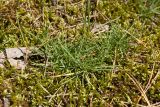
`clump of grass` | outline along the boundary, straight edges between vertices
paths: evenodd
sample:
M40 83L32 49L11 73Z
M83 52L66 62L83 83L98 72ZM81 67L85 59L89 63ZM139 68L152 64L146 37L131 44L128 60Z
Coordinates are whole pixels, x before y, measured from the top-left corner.
M32 67L32 61L30 67L24 72L18 72L12 68L9 72L3 71L2 70L1 74L6 73L1 78L8 78L8 76L15 77L9 81L4 79L3 82L7 82L10 88L6 87L5 90L7 91L3 91L3 96L11 95L9 100L13 102L13 105L23 105L27 100L30 106L43 105L43 106L56 105L89 105L93 103L97 105L101 104L102 105L107 105L104 100L111 100L105 95L106 99L104 99L102 94L106 87L111 87L106 83L102 83L105 81L109 82L111 78L110 75L115 66L119 66L116 58L120 59L123 58L128 48L128 44L129 38L126 33L118 29L120 26L113 25L112 29L108 32L104 33L105 38L95 38L86 36L78 38L71 42L66 39L60 38L53 38L46 42L38 52L43 56L47 56L47 63L50 63L51 65L47 67L45 65L37 67ZM97 87L98 83L104 86L103 87L99 86ZM103 78L103 80L99 81L100 78ZM39 62L33 62L36 63L40 65ZM28 91L31 95L27 95ZM46 34L48 33L44 33L44 38ZM94 99L91 98L94 96Z
M52 62L53 66L53 68L62 69L76 70L77 69L84 71L99 71L108 70L112 69L111 65L112 65L114 59L114 55L116 57L122 58L128 47L128 44L129 38L126 33L121 31L118 28L120 27L113 25L111 31L103 34L105 36L102 38L91 38L83 36L79 37L79 38L72 42L70 42L66 40L60 38L51 40L46 44L44 46L44 50L46 54L46 56L48 56L50 62ZM116 50L116 54L115 52Z

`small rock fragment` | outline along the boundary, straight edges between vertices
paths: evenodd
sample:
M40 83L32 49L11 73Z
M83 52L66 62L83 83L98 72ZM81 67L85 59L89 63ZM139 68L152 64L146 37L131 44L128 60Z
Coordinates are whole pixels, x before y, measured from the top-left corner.
M51 0L52 2L53 7L54 6L57 5L57 0Z
M7 59L11 66L12 66L19 70L21 70L25 69L26 64L24 60L25 59L25 55L27 55L31 53L31 52L28 48L24 47L19 47L21 48L9 48L5 49L5 51L0 53L0 68L4 68L4 63Z
M5 59L0 59L0 68L4 68L3 62L4 64Z
M105 24L95 24L94 27L91 31L93 34L98 34L104 32L109 31L109 24L108 26L105 22Z
M11 66L15 67L16 69L21 70L25 69L26 65L24 61L22 60L16 60L11 58L9 59L8 60Z
M4 68L4 65L3 64L5 60L5 56L3 52L1 52L0 55L0 68Z
M3 107L10 107L10 102L8 98L3 98L3 103L4 101Z
M5 49L6 54L7 56L5 57L10 58L19 58L27 54L31 53L31 51L25 47L20 47L22 48L9 48Z
M0 59L5 59L5 56L3 52L1 52L0 55Z

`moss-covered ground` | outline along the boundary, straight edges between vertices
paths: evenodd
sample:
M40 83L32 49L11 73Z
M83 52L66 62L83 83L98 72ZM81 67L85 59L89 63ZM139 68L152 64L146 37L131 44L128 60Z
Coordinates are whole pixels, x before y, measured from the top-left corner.
M0 101L3 105L4 99L8 99L10 103L10 106L16 107L58 107L62 106L67 107L82 107L86 106L93 107L126 107L130 106L135 107L144 106L151 107L155 106L156 107L160 106L160 0L97 0L97 3L93 3L85 0L58 0L58 4L52 5L51 0L0 0L0 51L2 51L6 48L17 47L36 47L39 49L34 51L35 56L38 55L42 57L40 58L32 57L27 60L27 66L25 70L17 70L6 63L5 69L0 69ZM90 31L95 25L100 23L109 25L109 30L101 33L95 34Z

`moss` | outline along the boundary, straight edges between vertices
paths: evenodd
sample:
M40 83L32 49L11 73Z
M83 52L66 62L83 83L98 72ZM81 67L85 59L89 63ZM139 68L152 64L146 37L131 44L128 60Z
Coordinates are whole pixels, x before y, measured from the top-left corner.
M51 65L47 67L44 66L45 64L29 59L28 65L25 71L19 71L10 67L10 65L6 63L6 69L0 69L0 93L1 91L0 99L2 99L9 96L9 100L13 106L20 106L24 105L31 106L100 106L138 106L135 104L146 105L146 101L142 96L141 92L135 81L138 81L143 90L145 90L147 84L152 84L146 92L149 101L153 104L160 100L159 89L159 77L157 72L159 72L160 49L160 27L159 8L160 2L157 0L114 0L110 1L104 0L98 1L97 5L87 7L86 2L83 0L77 1L59 0L58 5L53 6L49 0L36 0L30 1L22 0L18 2L14 0L7 1L1 0L0 3L0 51L8 47L31 46L36 46L40 48L36 53L45 53ZM108 32L101 33L95 37L95 35L90 32L95 23L107 23L110 27ZM136 80L133 82L133 76ZM151 82L149 83L149 78L151 78ZM132 75L132 78L127 75ZM106 38L99 38L103 36Z

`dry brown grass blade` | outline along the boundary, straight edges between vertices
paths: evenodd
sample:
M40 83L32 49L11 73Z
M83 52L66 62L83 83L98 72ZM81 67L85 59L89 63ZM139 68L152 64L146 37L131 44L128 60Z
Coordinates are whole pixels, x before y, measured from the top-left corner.
M121 29L135 39L137 43L144 46L145 47L146 47L146 43L145 43L141 40L138 38L137 38L128 31L124 29Z
M155 65L155 64L154 62L153 66L150 77L147 84L145 88L145 94L151 86L153 76ZM141 96L138 100L138 103L140 101L142 97Z
M156 75L152 80L150 85L154 82L155 82L158 77L160 73L160 71L159 69ZM149 85L146 90L147 90L151 87Z
M154 68L155 68L155 63L153 65L152 71L148 82L146 86L144 91L145 91L145 93L148 91L154 81L155 82L160 73L160 70L158 70L158 72L156 73L155 77L153 78ZM138 103L141 100L142 97L141 97L138 99ZM153 78L153 79L152 78ZM160 106L160 105L159 106Z
M131 80L140 92L143 97L145 100L148 106L148 107L152 107L147 96L146 95L145 91L142 87L140 83L130 74L126 73L127 75Z
M150 77L145 89L145 92L147 92L151 85L153 76L155 66L155 62L154 62L153 66Z

